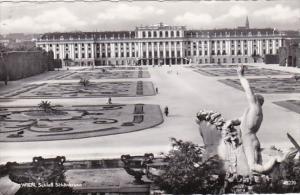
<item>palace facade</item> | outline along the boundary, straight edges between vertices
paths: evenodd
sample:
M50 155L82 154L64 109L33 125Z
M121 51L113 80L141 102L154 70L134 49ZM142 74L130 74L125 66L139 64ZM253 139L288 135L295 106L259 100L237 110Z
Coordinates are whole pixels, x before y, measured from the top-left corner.
M37 40L36 45L47 51L52 50L56 59L61 59L65 61L69 61L72 65L87 66L94 65L98 66L107 65L170 65L194 63L200 64L211 63L250 63L263 61L265 55L278 55L279 48L283 46L287 35L275 29L267 28L259 29L249 28L249 23L247 19L245 26L232 29L194 30L189 30L184 26L169 26L161 23L156 25L136 27L134 31L91 32L46 33Z

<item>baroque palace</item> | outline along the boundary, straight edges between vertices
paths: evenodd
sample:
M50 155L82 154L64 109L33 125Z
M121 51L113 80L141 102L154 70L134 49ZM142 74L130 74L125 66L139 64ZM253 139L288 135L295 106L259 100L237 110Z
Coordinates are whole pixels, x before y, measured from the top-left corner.
M195 63L199 64L212 63L246 63L262 61L266 55L278 55L279 48L283 46L287 35L275 29L269 28L254 29L249 27L248 17L245 26L232 29L192 30L187 30L185 26L171 26L161 23L156 25L136 27L134 31L91 32L78 32L48 33L44 34L37 40L36 45L47 51L53 50L54 58L70 62L69 65L85 66L120 65L170 65Z

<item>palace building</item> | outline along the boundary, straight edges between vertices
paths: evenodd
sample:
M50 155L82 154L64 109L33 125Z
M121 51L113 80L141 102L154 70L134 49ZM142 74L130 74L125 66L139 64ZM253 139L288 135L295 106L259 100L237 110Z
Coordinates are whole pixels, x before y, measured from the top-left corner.
M269 28L255 29L249 27L248 17L245 26L232 29L194 30L189 30L184 26L169 26L162 23L156 25L136 27L134 31L91 32L80 32L48 33L44 34L37 40L36 45L47 51L52 50L55 58L70 62L71 65L86 66L94 65L98 66L109 65L170 65L194 63L200 64L211 63L239 63L262 62L265 55L278 55L279 48L283 46L287 35L275 29Z

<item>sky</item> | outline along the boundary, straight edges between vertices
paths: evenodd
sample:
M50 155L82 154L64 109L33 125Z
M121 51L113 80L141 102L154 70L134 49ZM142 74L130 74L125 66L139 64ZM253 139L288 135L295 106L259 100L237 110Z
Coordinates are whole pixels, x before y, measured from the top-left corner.
M249 17L250 27L257 28L262 28L269 27L281 30L300 30L300 0L251 1L149 1L122 1L110 2L106 1L98 2L75 2L71 0L66 0L70 2L56 2L46 3L41 1L37 3L30 2L6 3L0 3L0 34L15 33L39 33L52 32L75 31L99 31L122 30L134 30L136 26L157 24L161 22L170 25L182 25L190 29L232 28L244 25L247 16Z

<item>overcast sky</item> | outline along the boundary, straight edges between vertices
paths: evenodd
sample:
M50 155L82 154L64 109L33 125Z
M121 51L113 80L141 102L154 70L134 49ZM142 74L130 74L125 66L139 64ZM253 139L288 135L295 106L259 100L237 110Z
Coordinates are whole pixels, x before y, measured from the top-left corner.
M239 26L244 25L246 16L249 16L250 27L268 27L280 29L285 29L300 30L300 0L280 0L276 1L215 1L209 2L203 1L177 2L165 1L159 2L155 1L139 2L130 2L126 1L114 2L100 2L38 3L0 3L0 34L24 32L25 33L37 33L67 31L93 31L122 30L134 30L135 26L156 24L160 22L171 25L183 25L190 29L232 28Z

